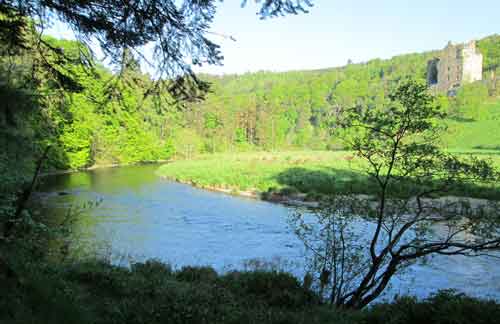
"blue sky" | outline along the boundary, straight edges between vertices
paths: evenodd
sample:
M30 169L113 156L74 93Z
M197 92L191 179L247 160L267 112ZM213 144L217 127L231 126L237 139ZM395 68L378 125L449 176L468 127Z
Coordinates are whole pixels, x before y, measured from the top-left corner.
M349 58L355 62L360 62L375 58L389 58L395 55L443 48L449 40L456 42L462 42L500 32L500 0L375 0L313 0L314 5L308 14L261 20L255 14L257 7L249 1L245 8L240 8L241 0L225 0L219 6L216 18L212 27L213 32L227 34L236 38L236 42L214 35L210 37L221 45L225 59L222 67L203 67L197 71L220 74L265 70L277 71L324 68L344 65ZM52 30L52 34L69 37L69 33L59 26Z

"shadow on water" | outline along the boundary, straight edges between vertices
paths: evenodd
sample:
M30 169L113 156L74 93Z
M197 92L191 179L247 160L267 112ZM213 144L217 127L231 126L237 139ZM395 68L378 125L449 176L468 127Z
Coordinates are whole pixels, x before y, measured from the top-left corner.
M126 188L129 190L137 191L146 186L159 180L154 172L158 167L157 163L150 165L137 165L96 169L94 170L48 176L42 179L40 187L41 191L59 191L64 192L78 190L91 190L103 193L114 193L119 192Z
M106 233L103 232L103 224L116 224L124 221L130 225L140 221L147 222L146 218L137 217L147 202L146 197L153 191L158 181L155 171L159 166L155 165L141 165L112 168L105 168L88 171L52 175L40 178L39 189L31 203L46 222L56 226L64 223L66 228L69 232L67 236L50 242L49 249L53 250L63 246L71 246L73 255L98 252L100 256L110 252L101 246L106 244L114 229L106 226Z

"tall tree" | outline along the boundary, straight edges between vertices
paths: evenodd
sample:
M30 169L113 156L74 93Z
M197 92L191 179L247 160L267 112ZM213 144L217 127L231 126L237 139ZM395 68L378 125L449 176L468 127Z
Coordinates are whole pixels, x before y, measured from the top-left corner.
M350 147L367 165L366 172L371 178L377 193L373 200L351 194L334 196L317 214L316 226L311 226L300 213L296 215L297 232L314 256L313 268L318 272L321 287L331 288L329 298L330 302L339 306L354 308L362 308L380 296L394 276L414 262L431 255L466 256L477 256L500 250L500 220L499 205L493 202L487 205L472 205L468 199L436 199L436 195L442 195L454 187L469 182L476 184L489 181L494 182L500 180L499 173L487 161L474 158L464 160L442 150L437 146L444 115L432 96L428 93L425 85L410 80L402 83L390 96L390 104L381 110L356 108L345 111L343 125L359 129L349 142ZM353 239L352 232L360 233L356 228L360 218L368 221L367 240Z

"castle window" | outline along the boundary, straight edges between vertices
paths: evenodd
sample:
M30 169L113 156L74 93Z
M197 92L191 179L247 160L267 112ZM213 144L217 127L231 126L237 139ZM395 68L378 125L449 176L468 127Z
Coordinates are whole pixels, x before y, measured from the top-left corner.
M428 80L428 85L434 85L438 83L438 65L439 59L434 59L436 60L429 61L428 64L428 76L427 74Z

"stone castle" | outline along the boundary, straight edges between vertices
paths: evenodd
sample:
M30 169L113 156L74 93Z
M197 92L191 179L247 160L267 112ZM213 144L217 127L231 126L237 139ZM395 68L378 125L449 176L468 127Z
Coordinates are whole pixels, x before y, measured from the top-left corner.
M453 94L457 88L464 84L482 80L482 71L483 57L481 53L477 50L475 41L471 41L465 44L454 45L450 42L439 54L438 56L428 62L427 71L427 82L431 89L438 92Z

